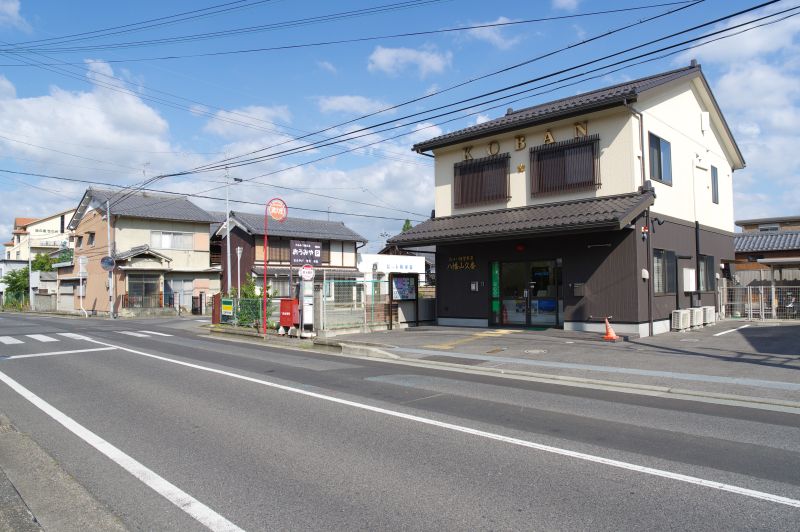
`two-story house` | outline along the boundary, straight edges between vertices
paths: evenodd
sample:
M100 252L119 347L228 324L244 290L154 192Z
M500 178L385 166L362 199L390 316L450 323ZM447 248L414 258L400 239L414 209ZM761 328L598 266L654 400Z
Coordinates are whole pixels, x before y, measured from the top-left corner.
M785 216L781 217L741 220L735 222L741 228L742 232L736 234L735 241L736 260L735 269L735 279L740 285L763 284L796 285L800 283L800 216Z
M693 61L690 66L519 110L509 109L504 116L414 145L414 150L435 155L435 216L387 241L402 247L436 244L438 324L470 326L560 326L572 330L602 330L601 318L612 316L616 331L644 336L668 330L671 310L716 303L716 280L725 273L721 267L734 259L732 175L745 163L700 67Z
M354 279L362 276L357 267L357 249L367 242L365 238L349 228L343 222L300 218L289 216L284 222L268 219L267 232L268 251L267 258L267 282L279 297L290 297L290 276L299 283L296 260L293 267L291 257L291 241L305 242L318 245L320 253L315 279L321 282L325 278ZM231 285L235 287L252 277L259 288L263 285L264 237L264 215L234 211L230 213ZM219 257L222 269L222 291L227 293L228 264L227 253L228 245L225 213L215 213L219 226L212 240L212 248ZM236 248L242 248L241 261L237 254Z
M116 191L90 187L84 194L68 226L73 232L74 257L71 262L58 265L59 293L59 310L79 310L82 303L85 310L100 313L109 313L109 299L113 297L115 313L145 313L167 308L192 308L192 297L209 296L219 292L219 266L211 266L209 246L209 229L214 220L211 214L189 201L186 196L134 191ZM113 257L113 270L111 274L102 268L101 259L106 256ZM81 287L80 262L86 260L86 272ZM113 293L108 289L113 282Z
M4 243L5 249L5 258L13 260L27 260L39 254L48 255L61 249L69 247L69 235L66 226L75 211L71 209L40 218L15 218L11 241Z

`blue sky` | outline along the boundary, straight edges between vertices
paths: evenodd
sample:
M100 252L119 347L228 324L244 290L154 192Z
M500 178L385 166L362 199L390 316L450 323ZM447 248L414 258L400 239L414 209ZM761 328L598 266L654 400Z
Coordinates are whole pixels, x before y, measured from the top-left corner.
M405 218L424 220L433 208L433 160L410 152L412 143L500 115L510 106L517 108L684 65L694 56L700 61L749 165L734 176L736 218L800 214L800 187L796 186L800 163L790 155L800 144L797 128L800 100L798 37L800 16L711 45L610 73L600 72L597 78L511 103L502 101L439 118L381 133L374 125L573 66L751 6L757 2L711 0L520 67L369 118L359 117L448 87L680 7L661 0L492 2L461 0L419 0L401 8L399 0L332 2L323 1L163 2L79 2L0 0L0 169L127 184L160 174L180 171L279 143L282 148L303 146L297 137L331 127L324 135L333 136L364 127L366 136L332 147L323 147L230 170L230 174L246 181L230 189L231 198L259 202L283 196L294 216L341 220L370 240L369 251L379 250L386 236L399 232ZM0 172L3 195L0 235L10 234L13 216L41 216L76 205L85 185ZM224 171L161 179L152 187L224 198ZM74 36L69 42L45 40L155 19L226 3L225 12L133 31L128 25L105 37ZM355 39L371 38L360 42L165 60L153 59ZM390 35L555 17L570 18L396 38ZM797 1L783 1L747 16L752 18L800 5ZM222 210L225 204L214 199L195 199L203 207ZM741 22L737 19L688 34L696 36ZM649 8L588 16L584 13L645 6ZM250 29L221 37L196 35L245 28ZM258 212L258 206L232 204L233 209ZM145 42L187 36L184 42ZM304 23L274 28L275 24L302 19ZM351 13L391 5L376 13ZM327 17L323 22L307 21L312 17Z

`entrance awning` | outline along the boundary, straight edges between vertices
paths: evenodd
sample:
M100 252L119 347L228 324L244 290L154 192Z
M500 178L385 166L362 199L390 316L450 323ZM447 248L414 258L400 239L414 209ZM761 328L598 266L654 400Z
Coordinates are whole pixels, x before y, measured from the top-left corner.
M470 240L482 240L551 234L604 230L619 230L631 223L654 202L655 196L651 191L646 192L575 200L507 209L480 212L430 219L388 240L387 243L402 246L441 243Z

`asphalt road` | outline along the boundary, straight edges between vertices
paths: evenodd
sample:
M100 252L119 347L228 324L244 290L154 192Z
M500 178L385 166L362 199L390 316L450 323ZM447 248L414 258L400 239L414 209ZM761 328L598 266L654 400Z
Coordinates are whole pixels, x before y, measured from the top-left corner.
M711 530L797 530L800 526L800 416L781 412L561 386L259 346L208 338L193 320L88 321L25 316L0 313L0 409L20 431L27 434L79 484L128 528L154 530L241 529L574 530Z

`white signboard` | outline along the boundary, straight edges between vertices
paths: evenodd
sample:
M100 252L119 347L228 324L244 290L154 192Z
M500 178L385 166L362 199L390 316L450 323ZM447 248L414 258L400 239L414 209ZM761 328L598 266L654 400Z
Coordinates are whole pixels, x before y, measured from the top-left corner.
M693 268L683 268L683 292L692 292L696 291L696 270Z
M370 254L358 254L358 270L363 273L369 273L373 272L386 274L391 273L413 273L422 274L426 273L425 266L425 258L421 256L391 255Z
M88 257L86 256L80 256L78 261L79 265L79 275L83 276L87 273Z

